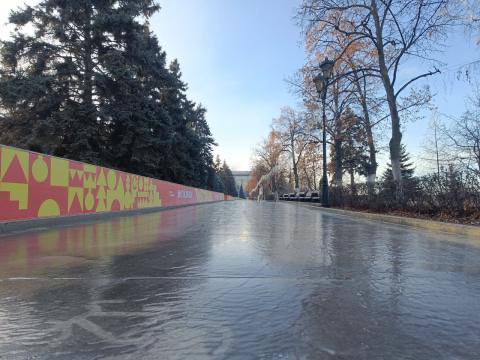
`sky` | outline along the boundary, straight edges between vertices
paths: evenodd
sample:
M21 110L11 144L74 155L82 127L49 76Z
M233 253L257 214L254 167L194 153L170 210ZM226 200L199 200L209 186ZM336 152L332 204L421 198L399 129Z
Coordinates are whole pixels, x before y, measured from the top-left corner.
M269 132L272 119L279 115L282 106L297 106L300 100L290 92L285 80L301 67L305 60L300 30L293 19L298 0L160 0L161 11L149 21L170 61L177 57L182 68L183 78L189 85L188 94L192 100L202 103L208 109L207 118L218 145L215 152L235 170L246 170L250 168L252 150ZM442 113L457 117L464 111L467 97L473 92L473 84L457 80L456 71L460 65L480 59L480 48L473 39L461 32L452 33L443 53L439 55L444 63L446 71L425 81L435 95L434 103ZM408 150L414 159L421 156L423 139L428 133L429 112L424 112L425 118L405 125L404 138ZM38 0L0 0L0 36L5 38L9 31L5 25L10 9L25 3L34 4ZM424 63L412 62L404 64L401 77L405 78L428 68ZM385 164L388 155L385 151L379 158ZM388 141L388 135L382 140L385 146Z
M287 105L294 105L299 101L290 94L284 80L295 72L303 63L305 56L300 42L301 38L293 19L296 1L288 0L165 0L161 2L162 10L152 20L152 26L169 58L178 57L183 70L184 78L189 85L192 99L199 101L207 108L209 124L218 143L217 153L228 162L233 170L247 170L250 165L250 159L253 148L269 132L271 120L278 115L281 107Z

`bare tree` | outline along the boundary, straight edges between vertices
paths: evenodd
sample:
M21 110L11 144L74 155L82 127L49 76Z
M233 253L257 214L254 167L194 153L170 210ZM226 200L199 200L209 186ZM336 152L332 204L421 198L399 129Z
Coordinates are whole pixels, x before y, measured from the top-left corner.
M449 129L444 131L450 141L451 145L455 151L455 159L461 163L468 170L474 172L477 176L480 175L480 93L477 92L474 98L470 99L472 104L469 110L464 113L460 118L453 121L453 123Z
M337 187L341 187L343 183L342 154L342 145L345 140L345 126L342 121L342 117L347 108L352 105L354 99L352 85L349 79L345 77L336 76L334 81L330 85L326 102L327 124L327 132L328 136L327 143L333 147L333 184ZM314 87L312 77L313 73L308 71L307 66L302 69L303 76L300 84L298 76L289 83L301 91L305 107L307 111L310 119L308 129L310 140L317 144L323 141L321 134L318 131L323 129L318 121L317 111L319 107L318 94L314 93L312 87ZM334 70L337 75L346 71L345 64L337 63Z
M457 0L458 6L462 9L461 14L463 14L463 20L465 25L470 29L479 30L480 28L480 3L476 0Z
M267 195L264 191L270 191L274 193L276 200L278 197L278 193L285 184L283 173L285 167L282 160L282 155L284 151L283 146L280 141L278 132L272 130L269 134L267 138L260 143L255 150L252 165L252 171L250 179L245 189L250 193L261 191L263 196Z
M269 134L267 138L262 141L256 148L254 154L254 161L255 165L259 164L263 168L265 173L269 172L272 169L280 164L281 160L281 156L284 150L283 144L282 144L279 132L272 130Z
M322 153L318 143L310 142L305 148L304 153L298 164L298 170L301 184L306 184L306 188L310 190L318 190L321 173Z
M454 22L451 9L451 1L446 0L304 0L300 12L310 48L313 53L334 53L337 60L353 47L356 56L374 56L376 61L368 64L361 70L370 76L380 79L383 85L390 113L391 129L391 138L389 144L392 169L398 199L403 199L403 191L400 158L402 135L398 99L403 92L420 79L430 76L439 72L436 68L423 72L403 81L399 75L402 65L409 58L419 58L432 64L435 63L430 55L439 49L439 44L445 37L448 29ZM348 41L342 48L338 48L338 42L333 38L341 34Z
M330 94L331 92L331 101L328 103L330 108L331 117L328 123L328 131L332 140L333 152L333 156L334 182L335 186L339 188L343 186L343 163L344 143L347 139L348 135L347 129L348 125L345 121L344 115L351 103L352 98L350 89L349 88L350 84L343 79L340 79L332 83Z
M282 144L282 149L290 154L292 168L294 176L295 188L299 189L301 187L298 166L299 162L301 159L306 148L310 142L310 135L307 129L307 120L305 114L288 107L284 107L281 111L281 116L273 120L273 129L278 134L280 143Z
M437 108L432 111L432 116L428 128L428 132L425 137L422 145L423 153L421 159L425 161L427 165L430 165L430 170L434 168L439 180L443 168L445 168L456 161L455 156L449 143L449 138L444 124L441 120L440 115Z

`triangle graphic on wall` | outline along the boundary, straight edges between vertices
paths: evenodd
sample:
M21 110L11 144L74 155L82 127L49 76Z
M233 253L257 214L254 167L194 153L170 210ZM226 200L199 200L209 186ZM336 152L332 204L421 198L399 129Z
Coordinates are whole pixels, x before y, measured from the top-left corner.
M26 184L27 182L26 174L24 172L22 168L19 160L17 156L15 155L14 154L13 158L2 179L0 179L2 182L9 183L19 183Z

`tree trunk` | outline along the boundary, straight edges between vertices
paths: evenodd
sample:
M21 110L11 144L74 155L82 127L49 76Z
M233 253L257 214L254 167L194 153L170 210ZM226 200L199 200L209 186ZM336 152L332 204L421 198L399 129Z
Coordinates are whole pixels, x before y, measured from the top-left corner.
M83 135L87 137L85 140L89 143L89 149L84 149L84 150L96 152L98 155L99 147L98 141L99 135L99 130L96 121L96 111L93 98L94 90L94 65L93 54L94 52L92 28L93 18L93 10L92 6L86 6L86 19L84 35L83 64L84 68L83 81L82 101L83 103L84 119L82 119L86 124L89 132ZM94 134L91 129L96 129Z
M369 196L373 195L375 191L376 175L377 169L376 154L376 150L374 141L371 127L367 127L367 139L369 150L369 163L367 171L367 181Z
M307 170L306 166L303 166L305 178L307 182L307 186L309 190L310 189L312 188L311 186L311 182L310 177Z
M438 180L440 180L440 171L439 152L438 146L437 129L437 124L435 119L434 128L435 144L436 160L437 170Z
M367 171L367 183L368 193L369 199L373 196L375 192L376 174L378 165L376 159L376 149L373 134L365 92L362 89L359 78L355 72L355 84L360 97L360 101L362 109L364 120L364 125L366 133L367 138L367 142L369 150L369 161Z
M403 191L403 184L401 170L401 144L402 134L400 130L400 122L396 105L396 102L394 98L392 105L388 104L391 110L392 128L392 136L389 143L391 163L393 178L395 183L397 200L402 201L404 196ZM392 91L393 94L393 88Z
M335 148L334 164L335 168L334 173L334 183L336 187L340 189L343 185L343 171L342 167L343 163L343 145L342 138L343 136L342 131L343 129L341 115L339 108L339 101L338 90L335 82L332 89L334 104L335 127L334 132L334 150Z
M334 182L336 187L341 188L343 185L343 173L342 164L343 160L342 147L342 141L339 139L335 139L334 142L334 147L335 151L334 158L334 163L335 167L334 174Z
M474 157L475 155L477 165L477 169L479 172L480 174L480 139L478 138L477 138L473 147Z
M354 175L355 173L352 167L350 170L349 168L350 182L350 206L354 207L356 203L356 193L357 195L355 180Z
M293 140L291 140L291 145L290 143L292 158L292 163L294 176L295 186L296 189L300 189L299 182L299 178L297 164L295 156L295 146Z
M382 27L381 22L379 18L376 0L371 0L371 12L375 24L376 38L376 46L378 54L379 67L382 80L385 90L390 112L392 132L391 138L389 143L392 172L396 190L396 197L398 201L403 201L404 195L400 163L402 134L400 127L400 120L393 86L391 81L386 63L383 40Z

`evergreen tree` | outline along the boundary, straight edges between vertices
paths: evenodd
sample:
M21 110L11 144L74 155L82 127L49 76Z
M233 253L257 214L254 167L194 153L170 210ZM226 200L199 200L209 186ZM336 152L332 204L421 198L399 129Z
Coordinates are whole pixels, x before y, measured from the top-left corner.
M400 163L402 178L404 182L405 200L411 199L413 197L418 193L419 189L418 179L414 175L414 168L413 164L410 160L410 157L406 150L405 145L401 144L401 150ZM394 198L396 189L392 171L391 164L387 164L387 168L382 176L381 181L382 184L381 195L388 198Z
M216 174L215 177L215 182L213 190L217 192L224 193L226 193L225 186L222 176L220 174Z
M215 170L217 174L220 174L222 170L222 162L219 155L217 153L217 155L214 162L214 170Z
M238 195L237 193L235 181L233 174L228 165L224 160L221 170L220 175L224 185L224 193L235 197Z
M204 187L208 187L210 169L213 167L213 158L212 153L215 143L206 120L206 109L201 106L187 99L186 94L187 86L181 79L182 75L178 61L174 60L169 67L171 79L171 84L164 93L163 103L171 119L173 125L171 131L171 141L163 167L165 171L163 178L177 182L182 182L193 186Z
M355 173L362 175L368 175L368 170L367 172L369 162L367 138L364 127L362 125L359 117L354 114L350 109L346 109L349 116L343 118L345 130L344 131L344 140L342 143L342 168L350 177L350 184L352 187L352 192L354 185L354 177Z
M117 59L113 58L109 64L109 77L105 78L104 96L100 105L101 112L108 114L106 145L106 161L116 168L153 177L165 178L164 170L169 164L165 162L166 153L171 146L171 137L173 121L169 113L162 104L162 93L164 88L169 86L172 79L171 74L165 66L165 53L161 51L156 38L144 27L129 35L132 46L127 48L125 56L118 55Z
M213 158L212 153L215 143L206 120L206 109L200 105L192 103L189 103L188 121L187 125L189 140L186 144L189 144L193 170L193 181L190 185L201 187L208 183L210 169L213 169Z
M108 111L122 106L126 98L110 96L106 91L116 88L127 92L132 89L132 84L126 83L120 74L127 74L126 78L132 79L136 75L129 70L134 56L138 56L136 40L140 32L145 32L146 25L137 19L147 19L159 8L153 0L44 0L33 8L28 6L11 13L9 21L17 27L12 39L2 43L0 91L1 104L6 113L1 129L11 144L69 158L99 163L109 164L105 155L106 140L109 136L107 124L118 119L118 113Z
M180 67L176 60L166 67L166 56L148 26L148 20L159 8L155 0L42 0L38 5L17 10L10 15L10 23L16 26L16 32L11 39L2 43L0 57L0 104L3 114L0 124L0 142L11 145L77 160L91 162L131 172L200 187L212 189L218 185L213 167L212 149L215 144L206 120L206 109L186 98L187 85L182 81Z
M225 185L223 180L222 171L222 163L220 159L219 155L217 155L212 167L210 170L210 178L213 185L212 190L223 193L225 193Z
M240 185L239 193L238 197L242 199L245 199L246 198L243 187L243 184Z

